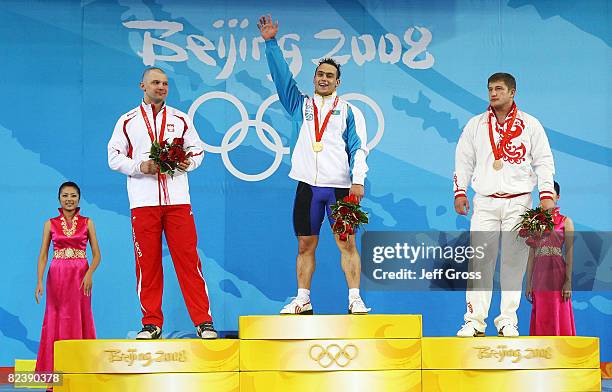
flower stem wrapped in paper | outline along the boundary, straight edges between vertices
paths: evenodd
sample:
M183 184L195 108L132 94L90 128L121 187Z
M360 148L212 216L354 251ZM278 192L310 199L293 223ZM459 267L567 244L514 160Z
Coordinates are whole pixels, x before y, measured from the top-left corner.
M354 195L349 195L331 205L332 217L335 221L332 227L334 234L338 234L341 241L347 241L349 235L354 235L360 225L367 224L369 220L367 214L361 210L361 207L357 199Z
M534 244L546 235L551 233L554 229L554 224L553 217L551 212L540 207L539 207L525 211L521 216L521 221L515 226L514 230L518 230L518 236L528 239L527 243L531 246Z
M178 165L195 154L186 151L191 147L184 147L184 138L174 138L172 142L168 143L166 139L160 142L154 141L152 144L149 156L160 168L160 173L169 175L173 177L176 170L183 171Z

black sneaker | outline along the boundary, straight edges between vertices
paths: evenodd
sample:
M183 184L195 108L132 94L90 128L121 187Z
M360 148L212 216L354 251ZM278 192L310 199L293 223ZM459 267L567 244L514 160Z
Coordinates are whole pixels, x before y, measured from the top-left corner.
M218 335L216 331L213 326L213 322L204 322L196 327L197 333L200 338L205 339L216 339Z
M145 340L160 339L161 337L162 332L161 328L153 324L148 324L144 325L140 332L137 334L136 339L141 340Z

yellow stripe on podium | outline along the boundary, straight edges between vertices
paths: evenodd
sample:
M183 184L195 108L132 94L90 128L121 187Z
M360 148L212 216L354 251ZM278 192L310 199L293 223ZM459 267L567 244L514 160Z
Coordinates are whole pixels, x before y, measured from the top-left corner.
M422 337L421 320L421 315L311 315L305 316L287 315L285 316L242 316L239 320L239 327L240 339L273 340L335 339L417 339Z
M430 392L465 391L485 391L508 392L526 391L535 392L590 392L601 391L601 375L599 369L548 369L544 370L422 370L422 390Z
M197 373L239 371L239 341L235 339L204 340L200 339L164 339L162 340L69 340L56 342L54 347L55 363L55 371L67 373L167 373L192 372Z
M474 338L443 337L435 338L426 337L422 339L422 365L424 369L552 369L599 368L599 339L591 337L571 337L556 336L552 337L527 337L505 338L494 337Z
M119 392L163 391L198 392L204 391L225 392L240 392L240 377L238 372L220 372L218 373L165 373L143 374L64 374L62 385L54 387L54 392Z
M421 344L419 339L354 339L352 340L305 340L301 341L293 340L242 340L240 346L240 371L302 371L359 370L388 370L421 369Z
M421 392L421 370L390 370L388 371L342 371L320 372L240 372L240 392L247 392L261 391L270 392L284 392L343 391L357 392L362 391L367 392L382 391L405 392Z

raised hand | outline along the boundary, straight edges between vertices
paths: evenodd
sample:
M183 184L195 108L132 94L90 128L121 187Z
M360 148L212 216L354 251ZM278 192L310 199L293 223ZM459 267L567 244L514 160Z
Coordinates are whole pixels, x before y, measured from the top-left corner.
M269 40L274 38L278 32L278 21L274 22L272 20L271 15L265 15L260 17L257 25L260 31L261 35L264 40Z

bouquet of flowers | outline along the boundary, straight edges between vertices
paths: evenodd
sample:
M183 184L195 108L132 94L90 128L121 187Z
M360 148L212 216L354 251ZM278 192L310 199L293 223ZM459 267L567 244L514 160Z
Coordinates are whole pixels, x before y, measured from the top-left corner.
M333 233L339 234L341 241L347 241L349 235L353 235L361 224L367 224L369 220L367 214L361 210L361 208L357 199L354 195L349 195L331 205L332 217L335 221L332 227Z
M152 144L149 156L159 167L162 174L169 174L172 178L174 175L176 170L182 170L178 165L194 154L186 151L191 147L184 148L184 138L174 138L172 142L168 143L166 139L160 142L154 141Z
M542 237L547 233L554 231L554 224L553 217L551 212L540 207L528 210L521 215L521 220L514 229L518 231L518 235L523 238L533 238L538 239Z

